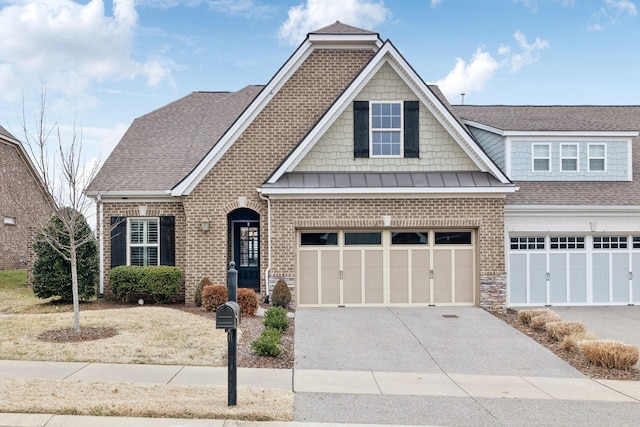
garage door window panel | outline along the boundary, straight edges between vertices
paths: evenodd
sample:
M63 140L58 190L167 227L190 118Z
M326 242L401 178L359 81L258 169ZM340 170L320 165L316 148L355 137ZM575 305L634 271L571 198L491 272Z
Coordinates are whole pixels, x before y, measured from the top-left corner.
M472 242L471 232L435 232L435 245L470 245Z
M628 238L625 236L597 236L593 238L593 249L625 249L629 246L627 242Z
M345 246L373 245L381 245L382 241L380 232L344 232Z
M554 250L567 249L585 249L585 237L550 237L550 249Z
M429 245L428 231L421 231L419 232L392 232L392 245Z
M338 246L338 232L314 232L312 233L301 233L301 246Z

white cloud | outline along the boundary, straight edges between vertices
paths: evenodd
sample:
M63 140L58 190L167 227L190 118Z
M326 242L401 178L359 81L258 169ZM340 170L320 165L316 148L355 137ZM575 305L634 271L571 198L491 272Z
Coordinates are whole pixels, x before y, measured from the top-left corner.
M470 61L466 61L461 58L456 58L456 63L453 69L442 79L435 82L448 99L455 99L463 93L468 94L483 90L501 68L508 67L513 72L519 71L522 67L536 63L539 59L541 51L550 47L549 43L545 40L537 38L532 43L528 43L525 33L516 30L513 36L517 44L517 50L508 45L501 44L496 52L500 59L496 58L481 48L477 49Z
M512 71L517 71L523 67L523 66L532 64L538 61L540 57L540 51L550 47L549 43L545 40L538 38L536 38L534 42L530 44L528 43L525 35L521 31L516 31L513 36L517 43L521 51L512 55L510 60Z
M92 82L113 78L129 78L144 77L150 86L171 77L171 69L158 61L138 62L132 56L134 33L138 24L138 17L133 0L113 0L113 16L105 16L104 0L92 0L85 4L79 4L71 0L31 0L17 2L0 9L0 73L4 78L0 79L0 96L13 101L19 98L24 87L39 86L40 81L46 82L49 93L61 93L68 97L83 96Z
M619 24L623 18L634 18L639 14L636 5L631 0L603 0L602 5L599 10L592 15L587 28L592 31L601 31L610 26Z
M490 53L477 49L471 60L468 63L461 58L457 58L455 67L450 71L446 77L436 82L438 86L448 99L453 99L463 93L468 94L471 92L482 90L486 85L494 76L496 71L500 66L499 62L492 57Z
M385 7L383 1L367 0L307 0L306 3L291 8L288 12L288 19L281 25L278 34L281 39L292 45L300 44L309 32L326 26L338 20L346 24L370 30L391 16L391 11Z
M436 7L441 4L443 0L432 0L430 1L431 7Z

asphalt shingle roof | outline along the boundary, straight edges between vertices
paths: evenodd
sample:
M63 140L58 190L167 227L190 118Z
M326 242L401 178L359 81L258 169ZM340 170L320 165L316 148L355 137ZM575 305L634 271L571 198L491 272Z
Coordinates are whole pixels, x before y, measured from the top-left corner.
M2 135L8 138L15 139L16 139L9 131L4 128L5 127L0 126L0 135Z
M92 192L103 191L162 191L171 189L193 170L204 156L210 151L261 90L264 86L248 86L236 92L195 92L143 116L136 119L108 158L88 189Z

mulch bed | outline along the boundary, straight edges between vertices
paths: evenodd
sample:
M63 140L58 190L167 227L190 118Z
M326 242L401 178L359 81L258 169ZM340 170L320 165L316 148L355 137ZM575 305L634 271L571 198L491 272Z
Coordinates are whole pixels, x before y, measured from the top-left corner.
M577 352L564 349L561 347L560 343L548 337L547 332L535 330L524 324L518 321L516 311L508 309L506 314L494 312L491 313L519 331L533 339L554 353L583 374L594 379L619 380L640 381L640 370L633 368L626 370L605 368L601 366L590 363Z
M117 329L110 327L81 327L79 333L73 328L68 328L59 330L47 331L39 335L37 339L47 342L55 342L62 343L88 341L109 338L118 334Z

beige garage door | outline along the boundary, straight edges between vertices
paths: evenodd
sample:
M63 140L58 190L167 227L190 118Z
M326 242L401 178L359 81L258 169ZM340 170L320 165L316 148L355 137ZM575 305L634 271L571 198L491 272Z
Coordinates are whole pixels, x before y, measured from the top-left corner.
M373 231L324 231L302 231L298 233L298 283L297 302L299 306L413 305L476 305L476 290L475 239L473 230Z

